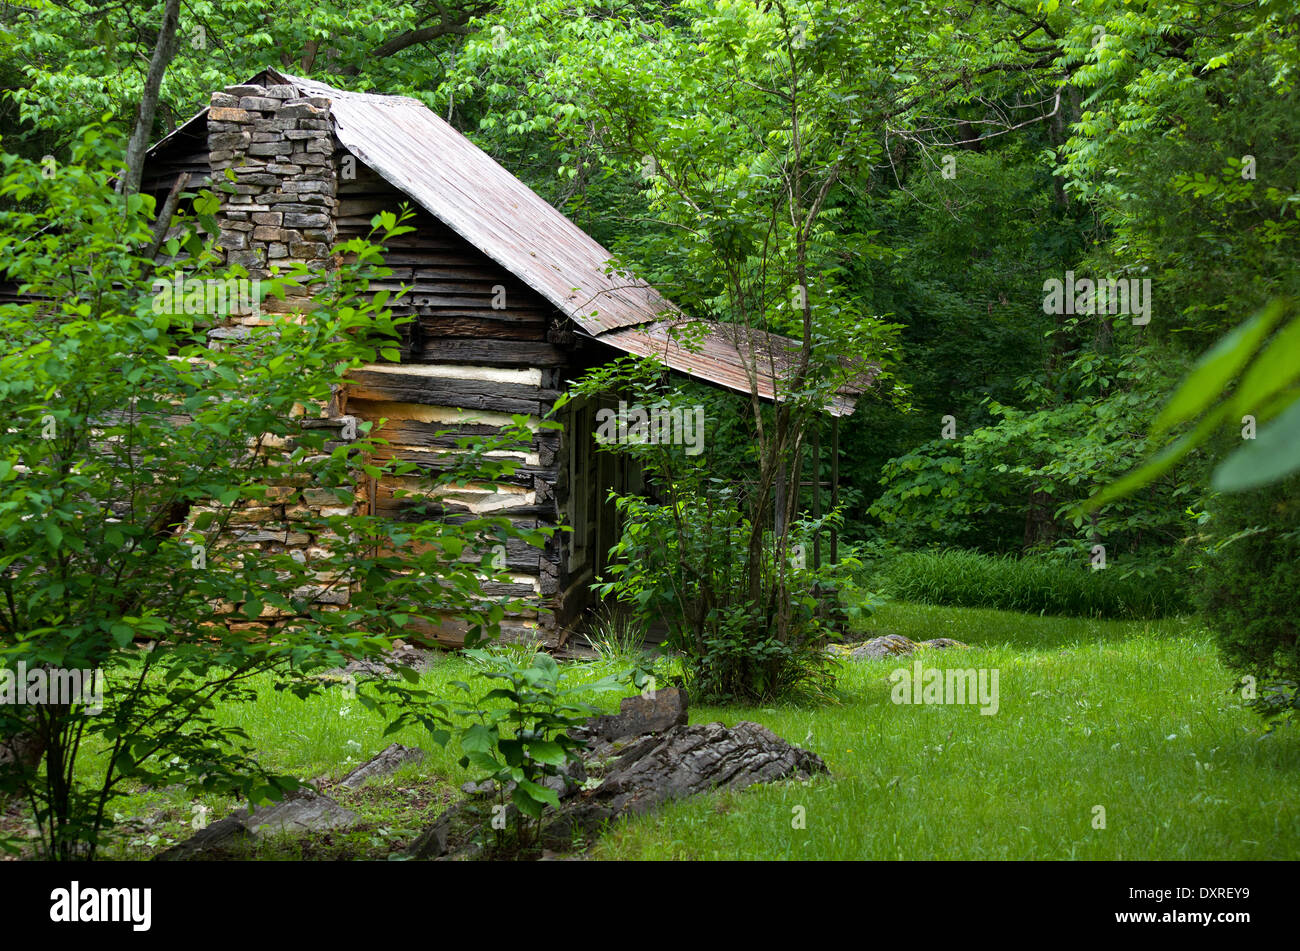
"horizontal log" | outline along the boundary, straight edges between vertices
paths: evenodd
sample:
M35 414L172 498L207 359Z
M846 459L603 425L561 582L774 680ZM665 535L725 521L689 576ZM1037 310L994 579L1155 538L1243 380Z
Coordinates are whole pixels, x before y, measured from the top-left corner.
M418 307L443 308L453 308L460 312L483 310L488 318L492 313L501 315L499 319L508 320L512 315L520 312L537 311L539 308L515 307L493 308L492 303L492 293L486 289L480 295L461 292L444 292L443 288L437 285L425 285L429 290L408 293L409 304Z
M497 367L473 365L428 363L396 364L384 362L367 364L358 368L358 373L385 378L419 380L459 380L524 385L541 389L551 389L541 386L545 370L535 367Z
M553 572L558 571L558 550L553 551L550 547L542 548L532 545L519 537L509 537L504 542L490 544L486 549L489 554L496 554L496 544L503 544L505 549L505 570L536 575L540 571ZM405 544L399 553L389 549L381 549L380 554L386 558L397 554L412 557L422 554L437 546L422 542L410 541ZM536 530L542 523L531 517L518 518L505 516L518 532ZM467 564L481 563L481 551L467 545L457 560ZM469 521L471 517L461 513L441 520L449 525L459 525Z
M396 448L389 446L380 446L371 454L377 460L397 459L412 463L418 467L419 471L429 476L438 475L455 467L459 460L458 454L431 450ZM514 458L509 459L516 465L512 473L498 476L493 480L504 485L514 485L536 490L537 482L553 485L558 477L558 469L553 465L533 465Z
M507 294L512 287L521 293L532 293L526 286L517 282L507 274L504 278L500 269L490 270L478 262L460 261L450 258L417 265L408 264L399 266L386 261L393 273L382 281L372 281L370 287L376 289L410 283L415 280L432 282L459 281L489 285L499 283L507 287Z
M498 272L508 279L511 275L490 259L455 236L445 238L429 237L409 247L396 247L385 258L385 263L394 266L412 267L418 270L423 267L471 270L485 274Z
M374 434L396 445L455 448L460 438L493 436L500 432L500 427L481 423L459 422L452 423L430 422L406 419L391 418L382 427L374 430ZM521 451L536 451L550 442L543 433L535 433L530 443L519 447ZM374 404L377 412L382 413L382 404Z
M419 305L402 301L392 309L394 313L404 312L419 317L421 332L428 336L473 336L515 335L515 339L541 341L546 339L547 312L516 308L511 311L494 311L490 308L474 307L436 307L432 304Z
M461 438L487 437L499 434L500 427L484 423L456 422L452 423L426 422L420 420L386 417L388 422L371 433L397 446L408 446L438 448L458 448ZM560 444L560 433L554 430L541 430L534 433L530 443L517 445L518 451L528 451L537 454L539 467L553 468ZM364 412L358 410L354 414L365 418L384 418L383 404L355 404L351 407L363 406Z
M389 401L418 404L470 411L478 410L495 413L540 416L543 412L543 402L538 399L499 395L485 390L479 393L470 392L468 387L452 386L431 389L401 384L379 383L350 386L348 390L349 398L380 402ZM449 384L459 384L463 381L448 381Z
M523 599L533 599L538 593L533 584L520 582L510 583L491 581L483 581L480 586L483 594L492 597L503 597Z
M535 503L532 493L515 486L499 484L496 491L485 491L478 489L445 489L438 491L421 491L412 486L400 486L395 490L381 484L376 493L376 508L381 511L388 508L388 499L396 505L399 513L411 512L439 516L443 513L454 512L484 517L509 516L520 517L533 516Z
M475 316L441 312L434 316L432 309L396 306L390 308L395 316L414 317L414 321L404 328L403 363L422 357L424 347L432 345L434 338L472 338L477 340L546 343L547 322L543 315L529 315L528 319L511 321L482 320ZM417 351L413 356L411 350L412 337L416 342ZM418 322L418 329L413 325Z
M442 256L458 255L466 246L463 240L453 237L428 238L415 242L402 242L395 238L383 243L388 250L384 253L385 265L393 258L413 258L417 260L398 261L393 263L423 263L428 260L437 260ZM369 219L349 218L336 218L335 223L340 239L365 238L369 236L373 226ZM355 255L349 254L344 258L350 261L355 260Z
M412 355L412 362L470 364L505 367L514 366L547 367L567 365L568 355L564 349L553 344L536 341L487 341L476 339L440 337L423 343L417 355Z
M535 620L509 615L501 623L501 639L506 642L531 644L540 641L547 647L558 647L563 642L564 632L558 629L549 614L544 612L531 612ZM431 626L426 622L413 619L408 628L417 639L423 638L447 647L459 647L463 645L467 624L457 619L448 619L435 626Z
M479 409L499 412L539 414L542 402L554 401L558 395L556 391L530 385L422 376L414 374L390 373L357 370L352 372L348 391L351 399L383 400L467 409Z
M340 216L369 217L384 211L398 212L401 202L395 192L385 195L372 193L361 195L354 195L355 186L344 188L341 182L339 190L340 198L338 212Z
M445 505L437 498L417 498L409 497L395 498L389 493L377 493L375 504L375 515L403 522L417 522L435 520L442 521L459 516L470 517L463 506ZM540 522L552 525L557 524L558 516L554 505L544 506L533 504L521 504L517 506L485 513L479 517L535 518Z
M424 268L415 268L413 280L407 281L374 280L368 285L371 291L387 290L394 295L404 290L409 298L429 297L450 298L454 301L469 299L471 306L480 306L485 298L490 309L498 288L504 288L504 306L492 309L508 310L515 306L531 309L541 309L536 294L511 278L505 278L500 275L467 270L461 272L443 271L444 276L426 276Z
M458 426L466 424L491 426L500 428L512 426L514 414L486 411L380 400L347 399L345 412L368 420L411 420L442 427ZM533 416L528 427L535 432L539 430L537 418Z

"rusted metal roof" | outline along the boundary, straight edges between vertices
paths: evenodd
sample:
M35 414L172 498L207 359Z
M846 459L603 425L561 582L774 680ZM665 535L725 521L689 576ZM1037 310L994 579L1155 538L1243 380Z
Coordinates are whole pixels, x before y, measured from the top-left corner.
M344 91L314 80L268 69L249 81L293 85L308 95L327 98L339 142L374 171L570 317L584 334L622 351L643 356L655 355L671 368L742 393L751 393L750 362L759 395L767 401L781 397L774 380L789 368L788 350L800 346L793 340L734 325L689 318L651 285L613 266L611 253L421 102L408 97ZM695 353L672 340L666 328L684 322L705 324L702 352ZM852 414L860 386L846 385L826 409L835 416ZM205 114L205 110L153 147L154 152ZM859 378L870 386L872 367Z
M588 334L644 323L679 311L647 282L611 271L611 253L421 102L405 97L347 92L313 80L268 70L271 74L313 96L328 97L338 140L364 163L441 220L478 249L540 293Z
M778 381L791 373L800 347L798 341L742 325L684 318L679 320L667 320L608 331L596 337L598 341L628 353L643 357L655 357L672 369L745 394L756 391L761 398L772 401L785 397ZM832 416L848 416L854 411L856 398L874 375L873 366L865 375L840 387L825 407Z

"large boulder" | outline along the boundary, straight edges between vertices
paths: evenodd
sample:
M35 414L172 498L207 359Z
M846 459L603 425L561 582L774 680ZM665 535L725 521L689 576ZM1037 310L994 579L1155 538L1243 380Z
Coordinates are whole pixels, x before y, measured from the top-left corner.
M942 637L918 642L897 633L888 633L857 644L841 645L833 645L832 653L857 661L884 659L911 655L919 648L943 649L948 648L965 648L969 646L954 639Z
M896 634L889 634L871 639L851 649L848 656L853 660L859 660L878 659L911 654L917 647L917 643L904 636Z
M244 824L243 818L237 814L209 824L192 836L154 856L155 861L180 861L217 856L227 853L233 848L244 846L251 840L251 836Z
M316 792L307 786L290 793L280 802L259 808L242 820L246 828L253 836L269 834L323 831L351 827L357 820L357 814L341 806L331 798Z
M790 744L761 724L743 721L730 728L720 722L676 726L661 735L645 736L621 749L608 742L592 748L587 767L592 774L603 757L615 756L600 784L579 799L573 811L603 819L646 812L665 802L720 788L741 789L757 784L789 779L808 780L813 774L828 772L818 755Z
M947 648L954 648L967 649L969 645L951 638L940 637L918 642L918 647L924 647L940 649Z

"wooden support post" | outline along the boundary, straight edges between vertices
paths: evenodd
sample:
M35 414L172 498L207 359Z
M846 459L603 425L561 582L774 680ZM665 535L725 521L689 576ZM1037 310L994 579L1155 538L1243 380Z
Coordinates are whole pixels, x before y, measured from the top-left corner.
M815 520L822 517L821 496L820 465L821 457L820 434L820 415L814 419L812 426L812 467L813 471L812 488L812 513ZM820 528L814 533L814 544L813 559L814 571L821 568L821 532Z
M839 417L833 417L832 426L831 471L831 505L833 509L838 508L839 498ZM831 535L831 560L833 564L838 564L838 532L832 528Z

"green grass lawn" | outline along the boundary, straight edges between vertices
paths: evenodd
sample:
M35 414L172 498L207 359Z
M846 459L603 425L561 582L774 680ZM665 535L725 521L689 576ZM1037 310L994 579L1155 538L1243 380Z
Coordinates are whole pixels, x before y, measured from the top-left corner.
M947 635L971 644L972 651L926 651L926 665L999 669L1000 706L996 715L982 716L975 706L895 705L890 698L889 672L912 659L846 663L839 682L844 706L817 710L709 708L693 710L692 721L754 719L823 756L832 777L685 802L617 828L597 846L596 857L627 859L783 858L818 859L1295 859L1300 854L1300 739L1292 729L1264 738L1258 719L1225 690L1233 678L1220 666L1207 633L1186 621L1115 622L1027 616L1007 612L897 604L884 607L871 620L871 629L920 639ZM796 805L804 808L806 829L791 828ZM1093 828L1096 805L1105 808L1105 828Z
M1266 737L1257 718L1227 689L1233 680L1219 663L1207 632L1185 620L1127 622L1041 617L996 611L892 604L873 615L863 637L892 631L917 640L945 635L972 645L970 650L926 651L918 655L928 666L998 669L999 710L982 716L976 706L896 705L890 699L889 672L915 658L842 663L838 706L695 707L691 722L755 720L820 755L832 771L829 777L694 798L613 828L592 853L599 859L1069 859L1295 859L1300 855L1300 736L1291 728ZM383 738L383 722L338 691L307 702L267 690L258 704L229 706L221 715L246 728L266 763L307 778L342 774L394 740L427 748L429 760L343 801L366 817L357 831L336 836L337 854L379 857L401 848L469 776L455 764L459 752L432 746L414 731ZM136 794L120 808L139 831L117 855L142 855L186 835L194 801L175 790ZM469 665L450 655L424 677L426 684L465 678ZM611 671L606 664L573 665L574 676L593 679ZM231 803L203 803L218 817ZM1098 805L1105 809L1105 828L1094 828ZM604 693L592 700L608 707L617 701ZM806 828L792 827L801 811Z

